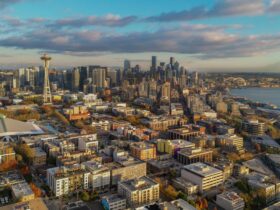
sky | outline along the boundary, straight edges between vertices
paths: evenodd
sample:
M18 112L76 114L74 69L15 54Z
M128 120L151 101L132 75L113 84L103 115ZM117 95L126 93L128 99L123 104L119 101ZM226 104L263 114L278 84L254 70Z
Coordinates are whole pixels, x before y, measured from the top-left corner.
M138 64L147 69L151 64L151 56L156 55L159 61L167 62L172 55L182 65L191 70L202 71L212 71L245 72L249 71L258 72L280 72L280 0L0 0L0 67L15 68L40 64L40 55L47 53L52 55L52 67L67 67L85 65L122 66L125 58L131 60L133 65Z

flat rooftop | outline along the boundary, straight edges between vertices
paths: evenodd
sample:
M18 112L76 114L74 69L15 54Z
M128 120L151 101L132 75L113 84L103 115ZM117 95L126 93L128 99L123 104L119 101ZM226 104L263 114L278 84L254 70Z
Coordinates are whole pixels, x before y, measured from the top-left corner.
M230 191L227 191L223 192L224 193L217 195L220 197L230 201L237 201L242 199L237 193Z
M33 193L33 192L27 183L25 181L20 183L14 184L12 185L11 188L16 198L19 198L23 196L27 196L35 193Z
M205 177L219 173L222 173L222 171L220 170L203 163L199 163L201 162L197 163L196 163L184 166L183 169L193 173L199 176L204 177Z
M176 139L174 140L170 140L170 143L175 146L182 146L191 147L195 147L195 144L191 142L184 140L180 139Z
M113 203L121 200L127 200L125 198L117 194L113 194L108 196L106 196L102 198L108 200L109 203Z
M147 189L153 186L155 186L159 184L153 180L152 179L145 176L142 177L138 178L139 179L134 179L121 182L122 186L123 185L132 191L141 190Z
M38 210L36 209L44 210L48 210L48 209L44 202L41 198L37 198L35 199L27 202L23 202L9 205L1 207L1 210L24 210L28 209L27 207L32 210Z

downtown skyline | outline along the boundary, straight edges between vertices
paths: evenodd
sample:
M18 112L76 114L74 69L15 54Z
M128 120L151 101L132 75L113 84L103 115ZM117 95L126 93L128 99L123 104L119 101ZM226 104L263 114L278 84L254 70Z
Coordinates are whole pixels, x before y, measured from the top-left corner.
M92 0L77 1L71 0L62 0L58 2L53 0L0 0L0 7L0 67L18 67L22 65L36 65L40 64L39 56L45 52L53 54L53 67L70 66L89 64L97 64L107 66L123 66L123 59L130 59L134 64L138 63L146 69L150 67L151 63L150 59L152 55L156 55L159 61L167 61L170 56L174 56L184 66L191 69L201 71L271 71L276 72L280 70L279 52L280 40L280 0L224 0L210 1L156 0L152 3L147 1L110 0L103 2Z

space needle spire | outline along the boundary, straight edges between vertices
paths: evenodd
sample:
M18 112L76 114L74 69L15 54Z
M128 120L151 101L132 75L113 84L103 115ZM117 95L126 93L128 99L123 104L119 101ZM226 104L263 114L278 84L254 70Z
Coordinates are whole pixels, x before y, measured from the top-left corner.
M50 86L49 77L49 66L51 58L51 57L46 54L44 54L41 58L41 59L44 63L44 83L43 96L43 100L44 104L52 104L52 98Z

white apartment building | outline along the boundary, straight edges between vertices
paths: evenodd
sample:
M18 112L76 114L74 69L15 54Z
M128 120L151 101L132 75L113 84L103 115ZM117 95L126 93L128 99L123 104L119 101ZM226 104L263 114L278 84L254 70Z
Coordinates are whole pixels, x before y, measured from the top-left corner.
M121 182L118 183L118 194L125 197L127 201L127 204L131 207L136 207L147 204L150 204L159 200L159 184L151 179L145 176L137 179L134 179Z
M220 170L203 163L199 162L197 163L196 163L184 166L182 170L181 171L181 177L197 185L198 185L200 193L201 192L210 189L219 185L223 183L223 171Z
M110 171L108 167L104 166L99 163L95 161L88 161L83 163L82 163L89 172L90 170L89 183L89 187L93 189L102 189L110 186Z
M72 193L76 191L78 189L88 189L89 187L89 182L90 172L87 171L83 166L79 165L75 165L70 168L64 167L59 167L51 168L47 170L47 184L57 197L66 194Z
M78 138L78 150L81 151L89 151L87 150L94 151L98 151L98 147L99 143L98 145L97 135L96 134L92 134L90 135L82 136Z

